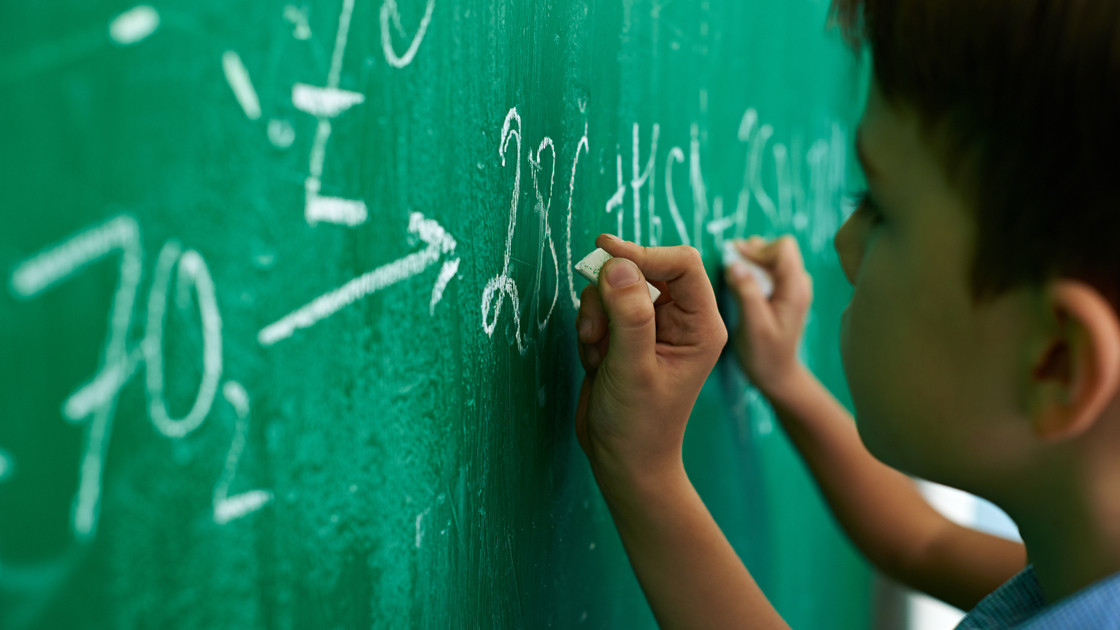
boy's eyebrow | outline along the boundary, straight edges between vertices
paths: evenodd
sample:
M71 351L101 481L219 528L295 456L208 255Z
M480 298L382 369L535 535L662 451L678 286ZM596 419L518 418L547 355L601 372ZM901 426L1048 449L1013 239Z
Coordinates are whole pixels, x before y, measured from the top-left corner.
M857 158L864 172L866 179L876 179L878 172L867 156L867 152L865 148L863 137L863 130L861 126L857 129L855 145Z

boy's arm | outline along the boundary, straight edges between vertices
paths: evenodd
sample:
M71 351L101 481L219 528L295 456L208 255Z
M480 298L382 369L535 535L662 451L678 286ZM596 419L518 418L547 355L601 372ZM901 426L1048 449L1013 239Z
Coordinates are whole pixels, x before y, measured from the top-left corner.
M598 287L590 286L583 292L578 323L580 358L587 372L576 413L576 432L609 507L636 574L661 628L788 628L753 581L689 482L681 461L681 446L688 417L702 386L726 343L727 333L717 309L713 291L697 251L689 247L645 248L601 235L595 244L617 257L603 266ZM663 293L655 309L644 280L653 281Z
M859 549L876 567L903 583L967 611L1026 565L1026 554L1022 545L956 525L936 512L921 495L912 479L875 459L861 442L852 416L796 358L796 351L812 296L811 283L803 265L796 241L786 237L768 245L758 238L744 243L740 251L769 269L775 280L774 295L767 301L747 273L737 273L733 267L727 274L728 283L738 295L743 318L734 340L743 368L772 404L789 437L803 457L841 526Z
M1026 565L1024 545L954 524L931 507L909 477L875 459L861 442L853 418L813 375L800 366L794 376L778 390L767 394L787 433L804 459L835 516L852 541L874 565L898 581L967 611Z
M744 566L689 481L682 466L663 471L663 475L611 475L598 465L596 475L633 568L660 627L666 630L681 628L714 628L790 629L767 599Z

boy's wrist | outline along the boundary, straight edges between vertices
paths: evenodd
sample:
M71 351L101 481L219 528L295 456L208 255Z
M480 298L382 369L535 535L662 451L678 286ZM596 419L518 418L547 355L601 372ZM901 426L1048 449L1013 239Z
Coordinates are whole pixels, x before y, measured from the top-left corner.
M779 377L763 385L757 384L762 394L775 406L784 406L809 392L817 381L816 377L798 360L794 366Z
M683 466L683 462L679 455L662 462L649 462L643 465L637 465L609 458L594 458L592 469L597 483L605 499L612 510L623 510L628 511L655 503L669 491L689 482Z

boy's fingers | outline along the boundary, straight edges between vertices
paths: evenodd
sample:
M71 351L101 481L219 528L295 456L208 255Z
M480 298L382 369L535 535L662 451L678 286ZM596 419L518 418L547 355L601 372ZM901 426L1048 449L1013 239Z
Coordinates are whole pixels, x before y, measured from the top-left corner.
M663 247L646 247L601 234L596 240L596 245L614 256L629 259L639 267L646 280L664 282L673 302L684 311L690 313L716 311L715 296L697 249L687 246Z
M602 305L607 315L610 339L609 356L612 364L626 370L652 366L655 360L656 335L655 312L644 276L635 263L625 258L613 258L604 265L599 277L599 289Z
M755 279L742 263L737 263L727 268L726 275L728 283L737 297L745 325L752 329L767 328L774 328L774 317L772 308Z
M589 285L582 291L580 306L576 321L576 328L578 340L582 344L595 344L607 335L607 318L601 302L599 290L594 285Z
M807 280L808 276L805 269L803 259L796 239L787 235L774 242L771 247L774 251L774 264L772 268L775 278L775 287L772 299L780 309L784 304L798 311L808 308L812 298L811 283Z
M805 270L803 259L798 243L794 237L786 235L768 244L758 236L737 243L740 252L763 267L772 275L774 282L774 289L770 299L776 310L792 309L796 311L807 308L811 302L812 296L811 281Z
M608 326L606 314L602 306L598 289L593 285L588 285L582 292L579 312L576 319L576 327L578 342L577 346L580 360L586 372L592 373L600 366L605 355Z

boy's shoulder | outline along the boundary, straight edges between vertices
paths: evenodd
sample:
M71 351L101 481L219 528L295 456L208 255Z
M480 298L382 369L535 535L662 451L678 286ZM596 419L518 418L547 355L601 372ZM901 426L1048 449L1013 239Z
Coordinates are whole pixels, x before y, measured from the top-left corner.
M1026 568L984 599L962 620L955 630L993 630L1014 629L1018 630L1085 629L1120 629L1120 572L1106 577L1049 606L1045 602L1040 585L1034 573L1033 565Z

